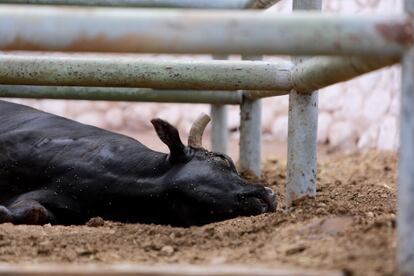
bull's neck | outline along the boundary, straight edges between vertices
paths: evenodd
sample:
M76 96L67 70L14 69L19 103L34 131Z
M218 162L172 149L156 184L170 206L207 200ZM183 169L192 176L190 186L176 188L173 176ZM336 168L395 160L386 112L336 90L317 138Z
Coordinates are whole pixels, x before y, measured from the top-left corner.
M147 178L156 178L161 177L165 174L171 169L171 165L168 154L156 151L146 148L146 150L140 150L134 153L136 154L131 153L123 162L127 167L129 163L130 164L134 164L134 168L132 172L140 177Z

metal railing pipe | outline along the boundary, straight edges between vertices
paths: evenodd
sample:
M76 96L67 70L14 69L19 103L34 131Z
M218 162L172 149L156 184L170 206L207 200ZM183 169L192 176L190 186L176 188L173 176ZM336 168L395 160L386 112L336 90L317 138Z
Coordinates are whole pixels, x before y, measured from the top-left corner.
M398 169L398 190L397 213L397 259L399 274L403 276L410 276L414 275L414 237L413 233L414 225L414 172L413 168L414 158L414 47L410 47L403 56L402 61L401 95L400 114L400 143ZM414 14L414 0L404 0L404 9L412 15Z
M244 97L240 106L240 129L239 152L239 162L240 172L247 177L253 177L260 178L261 174L261 122L262 104L260 99L252 100ZM262 56L242 56L242 60L262 60Z
M278 96L288 95L290 91L291 90L246 90L243 92L243 96L247 99L250 100L254 100L262 98Z
M398 179L398 202L397 207L398 211L397 230L398 243L397 252L397 258L399 266L400 275L409 276L414 275L414 239L413 235L414 223L414 209L413 205L414 195L414 172L412 168L414 160L414 47L406 53L403 59L402 66L402 82L400 120L400 143L399 156Z
M0 0L0 4L25 4L48 5L65 5L88 6L98 6L121 7L133 7L156 8L181 8L204 9L237 9L254 8L261 9L266 8L281 0L225 0L227 1L219 0L196 0L198 1L190 0Z
M227 124L227 108L223 102L219 104L215 104L211 105L211 116L212 120L211 139L211 147L212 151L216 152L227 153L228 144L227 137L228 133ZM230 91L226 93L231 93ZM241 93L240 91L237 93Z
M80 8L41 6L0 5L0 50L32 50L81 51L170 53L187 53L230 54L237 53L249 55L260 54L325 55L323 54L401 56L406 45L413 42L413 33L410 28L411 19L404 14L384 15L349 15L327 14L304 12L286 15L264 14L260 11L217 11L213 12L194 10L189 11L179 10L105 8Z
M305 197L315 197L316 193L317 149L317 137L318 115L318 92L314 90L307 94L302 94L292 88L289 95L288 124L287 170L285 195L286 193L286 207L290 207L295 200ZM292 5L294 12L298 10L321 10L322 6L322 0L293 0ZM292 60L298 67L309 58L307 57L297 57Z
M189 103L231 104L234 105L241 104L242 100L242 96L241 92L220 91L184 90L157 90L145 88L127 88L105 87L72 87L50 86L37 86L15 85L0 85L0 97L11 98L55 99L88 100L123 101L154 102Z
M304 93L316 90L340 82L345 81L366 73L397 63L400 59L396 58L372 58L350 57L314 57L303 62L294 67L291 76L293 88L298 92Z
M290 76L283 68L288 69L290 63L284 63L280 70L284 74L277 74L275 81L280 82L283 90L249 90L244 92L244 96L251 100L266 97L284 95L288 94L290 89L294 88L299 92L306 92L322 88L332 84L347 80L360 75L398 62L398 58L387 58L383 59L352 57L314 57L299 64L293 69ZM51 58L43 55L40 58L31 56L24 56L26 61L19 65L29 70L28 74L32 75L36 79L34 84L43 84L43 82L54 83L50 85L57 85L51 80L44 80L37 74L45 74L51 78L54 76L39 69L48 65L40 66L44 59L52 63L60 61L65 58L55 56ZM58 65L48 69L55 72L56 67L60 67L66 71L66 76L62 75L58 70L54 73L63 79L78 74L76 70L83 70L69 65L73 70L66 70L64 65ZM82 59L88 69L97 58L82 58L78 56L77 58L68 57L71 61L80 66ZM137 66L141 61L134 59L125 58L120 60L125 61L124 65L120 65L120 68L129 68L132 66ZM179 66L183 67L183 64L193 64L191 69L197 70L198 66L207 66L204 61L200 62L179 62ZM172 70L170 75L179 74L170 65L175 63L173 60L172 63L162 63L154 66L154 68L164 65L168 70ZM121 82L123 77L128 72L120 69L113 78ZM7 72L7 68L2 68L0 74L2 69L9 79L14 73L25 79L24 74ZM104 67L99 68L99 61L94 69L109 77L109 73L102 72ZM3 83L9 83L18 84L17 80L2 79ZM112 58L103 58L102 64L116 61ZM111 84L111 80L106 80L103 76L101 81ZM36 67L35 71L31 71L30 67ZM183 76L183 78L194 78L191 76ZM133 84L124 83L118 85L131 85ZM227 86L236 84L227 83L225 79ZM291 85L288 81L290 77L292 81ZM9 57L12 55L4 55L4 57ZM32 65L27 64L31 60ZM68 80L71 82L77 82L74 80ZM0 55L0 62L5 61L2 60ZM25 82L30 82L30 80L25 80ZM241 70L241 68L237 67L235 68ZM236 64L240 62L236 60Z
M268 90L277 89L285 90L291 87L290 78L290 69L293 65L288 62L283 63L244 61L221 61L217 60L197 61L156 61L140 60L135 58L117 57L89 57L47 56L41 55L37 56L15 55L4 54L0 56L0 84L8 84L66 86L131 87L169 89L221 90L258 89Z
M323 88L344 81L348 80L361 75L399 62L399 58L382 58L360 57L353 56L349 57L332 57L325 56L321 57L315 57L307 59L293 67L291 74L292 89L294 89L298 92L305 93ZM285 95L289 94L289 90L273 91L245 91L244 96L250 100L261 98Z
M226 104L223 103L219 104L211 105L210 113L212 118L211 129L211 147L212 151L216 152L227 153L227 143L228 145L227 136L228 132L227 125L227 109ZM229 56L225 55L213 55L213 59L218 60L227 60ZM237 92L240 93L242 92Z

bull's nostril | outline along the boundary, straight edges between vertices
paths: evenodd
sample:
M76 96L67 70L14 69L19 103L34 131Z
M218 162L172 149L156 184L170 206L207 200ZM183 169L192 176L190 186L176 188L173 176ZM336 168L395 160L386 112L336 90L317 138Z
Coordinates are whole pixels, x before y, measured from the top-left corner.
M277 205L277 201L275 192L271 189L267 187L261 186L251 186L255 188L255 189L245 193L239 194L240 204L242 213L247 215L258 214L268 212L272 212L276 211Z
M274 193L272 189L268 187L265 187L265 189L269 195L274 195Z
M268 211L269 209L269 204L265 201L261 199L258 199L259 203L260 201L261 207L261 213L264 213Z

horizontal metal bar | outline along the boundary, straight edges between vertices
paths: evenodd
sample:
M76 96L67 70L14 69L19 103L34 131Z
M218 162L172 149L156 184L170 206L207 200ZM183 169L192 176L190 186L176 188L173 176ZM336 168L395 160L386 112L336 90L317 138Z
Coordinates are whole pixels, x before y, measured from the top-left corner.
M0 50L40 50L126 52L169 53L195 53L228 54L238 53L251 55L258 54L323 55L339 54L346 55L375 55L400 57L407 44L413 43L413 32L410 18L404 14L384 15L345 15L304 12L277 16L259 11L197 11L145 9L99 8L80 8L41 6L1 5L0 10Z
M250 100L254 100L262 98L278 96L288 95L290 91L290 89L287 89L283 90L247 90L243 91L243 95L246 99Z
M229 91L178 90L167 90L163 89L159 90L140 88L93 87L87 87L18 85L0 85L0 97L33 98L70 99L124 101L161 102L194 103L229 104L239 104L243 101L241 92ZM397 59L380 59L349 57L316 57L305 61L297 66L293 71L291 78L294 83L294 87L300 92L306 92L325 87L329 85L350 79L357 76L394 63L398 61ZM287 95L293 87L289 84L285 83L284 89L272 91L268 90L247 90L243 91L243 97L252 100L268 97ZM7 73L5 68L0 67L0 75ZM283 76L280 81L286 82L289 76ZM38 71L26 73L36 77ZM122 69L118 76L122 82ZM12 83L18 83L17 79ZM3 81L0 76L0 83Z
M396 63L400 60L396 58L372 58L350 57L315 57L298 64L292 71L291 78L294 89L299 92L310 92L333 84L351 79L358 76L392 64Z
M182 8L205 9L233 9L256 8L267 8L280 0L224 0L179 0L0 0L0 4L25 4L48 5L66 5L89 6L100 6L123 7L134 7L157 8Z
M206 61L152 61L121 57L90 57L46 56L42 55L36 56L2 54L0 58L0 84L52 85L67 86L130 87L172 89L221 90L257 89L266 90L284 90L291 87L290 78L290 70L293 65L289 62L279 63L271 62L237 61L210 60Z
M230 90L249 89L244 92L244 97L251 100L267 97L285 95L293 88L300 92L304 93L322 88L398 62L398 58L384 58L380 59L355 57L315 57L305 61L292 69L292 64L288 62L276 63L272 62L232 61L156 61L140 60L135 58L101 57L76 57L9 55L0 55L0 83L5 84L21 85L80 86L139 87L167 89L228 90L229 94L236 92ZM162 93L163 102L173 101L176 96L178 101L197 102L197 97L202 97L201 101L207 103L218 103L222 96L218 96L212 102L208 100L209 95L213 95L217 91L202 91L206 93L184 99L194 92L184 91L173 91ZM131 94L122 100L138 100L139 96L144 101L156 101L157 96L149 95L153 90L140 89L141 92L120 89L121 93ZM110 87L103 97L110 97L117 101L118 90ZM78 97L80 92L68 92L75 93L73 97ZM57 91L56 96L61 97L61 92ZM98 87L90 89L97 92ZM40 95L42 90L36 90Z
M400 59L396 58L366 58L351 56L353 57L316 57L308 59L294 67L291 74L292 88L301 93L305 93L317 90L339 82L345 81L366 73L397 63ZM283 90L279 91L244 91L244 97L252 100L261 98L285 95L289 94L289 90Z
M13 85L0 85L0 97L11 98L57 99L88 100L123 101L156 102L185 103L199 103L222 104L231 104L235 105L240 104L242 100L242 96L241 92L220 91L177 90L157 90L142 88L126 88L104 87L70 87L48 86L35 86Z
M110 264L102 263L24 263L14 264L1 262L0 265L0 275L17 276L95 276L99 275L110 276L132 276L130 275L141 276L155 275L162 276L204 276L208 275L223 276L248 276L252 275L263 276L291 276L295 275L312 276L342 276L345 274L340 270L325 270L317 269L313 270L288 267L278 268L277 267L267 268L263 266L251 265L205 265L172 264L146 265L142 264L126 263Z

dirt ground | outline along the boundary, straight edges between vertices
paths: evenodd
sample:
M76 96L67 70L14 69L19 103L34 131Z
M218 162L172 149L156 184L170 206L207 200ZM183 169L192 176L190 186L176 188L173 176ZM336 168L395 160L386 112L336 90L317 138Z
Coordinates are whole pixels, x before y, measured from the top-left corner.
M263 177L271 187L278 191L279 207L277 212L253 217L243 217L199 227L185 229L153 225L125 224L106 222L100 227L78 226L71 227L55 226L16 226L9 224L0 224L0 262L18 263L23 262L36 262L119 263L128 262L146 264L162 263L209 264L213 265L226 264L262 265L268 267L283 265L293 267L327 269L340 269L352 275L392 275L396 273L395 260L395 233L396 171L397 159L394 153L369 152L365 154L357 154L327 158L319 165L317 200L307 199L300 202L289 212L284 211L283 187L285 180L285 162L273 158L265 162Z

